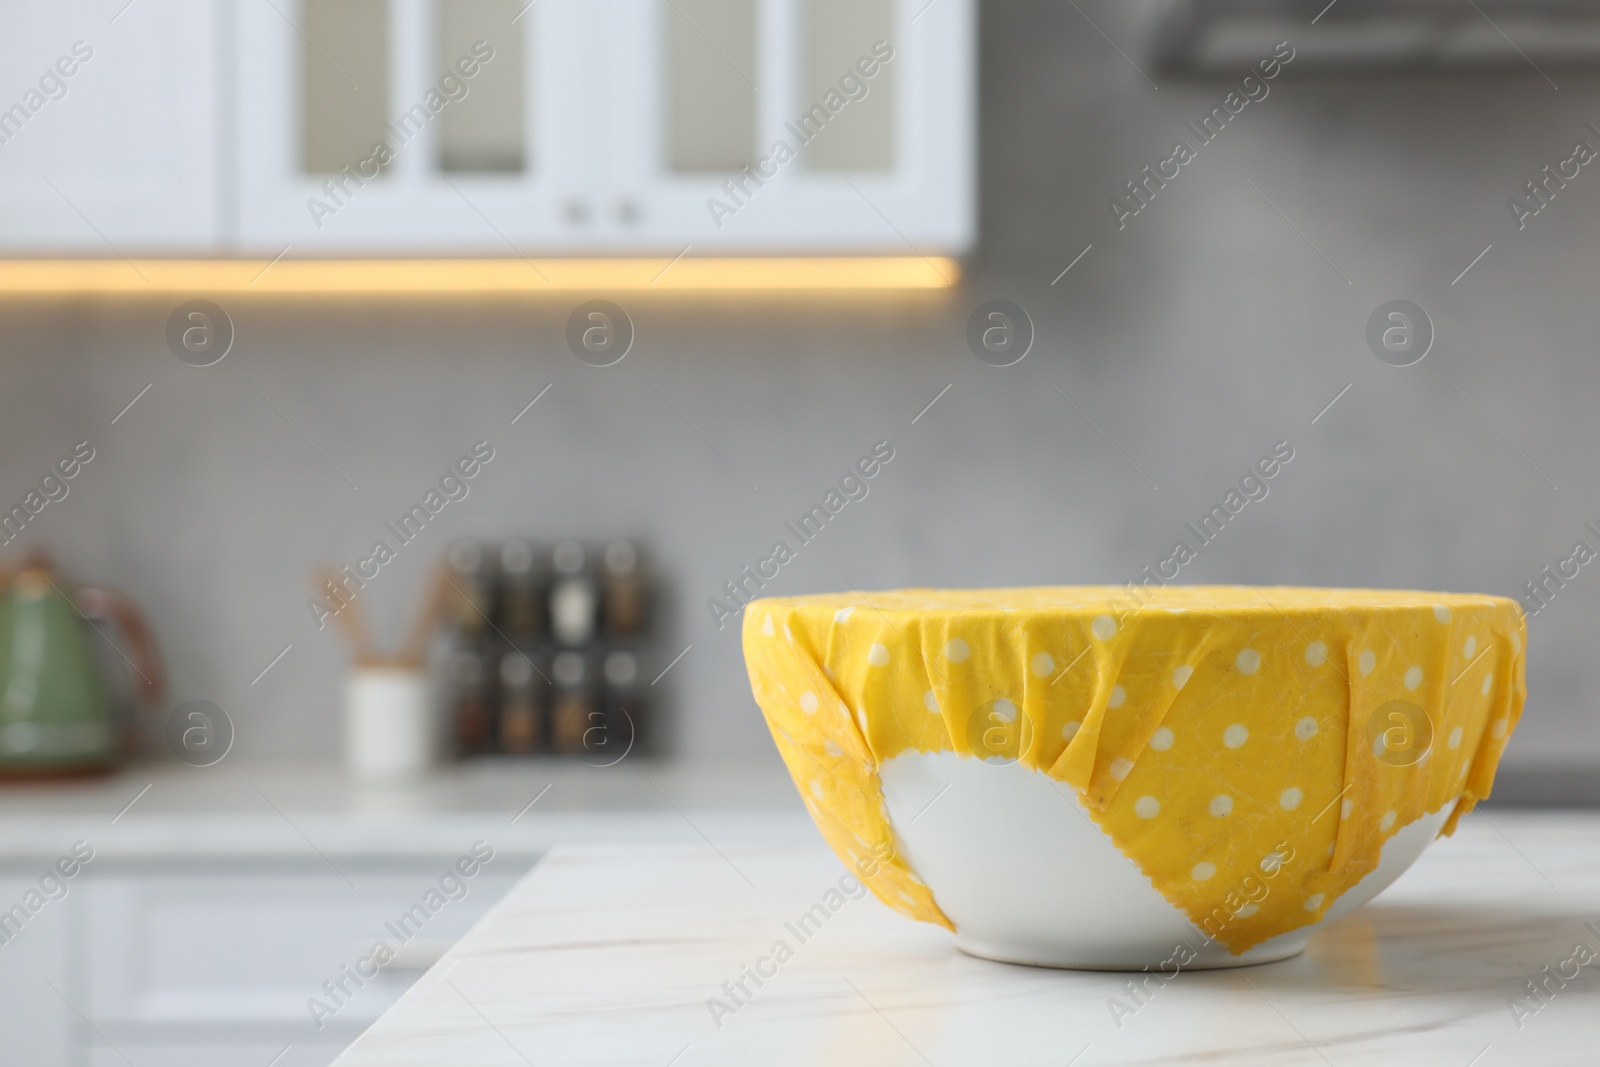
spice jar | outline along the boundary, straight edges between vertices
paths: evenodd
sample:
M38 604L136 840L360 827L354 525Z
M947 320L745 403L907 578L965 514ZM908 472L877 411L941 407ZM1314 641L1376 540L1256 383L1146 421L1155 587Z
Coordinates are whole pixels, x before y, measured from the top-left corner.
M584 751L586 733L596 726L599 718L589 664L586 655L572 650L564 650L556 655L552 662L552 674L555 690L551 719L552 746L559 752L570 754Z
M448 669L452 692L451 715L458 750L464 755L481 753L488 749L491 712L488 688L489 674L484 651L477 648L465 648L451 654Z
M501 692L498 720L498 737L500 750L509 754L525 754L538 751L541 741L541 721L539 693L536 684L536 668L532 659L521 650L512 650L501 657L499 668Z
M594 639L597 630L599 595L596 579L588 563L588 555L583 546L575 541L565 541L556 546L552 555L553 568L556 576L550 590L549 613L552 634L558 643L568 646L586 645Z
M461 540L453 543L448 550L447 556L451 571L450 582L457 595L450 598L453 621L463 635L472 638L480 636L486 627L492 606L492 577L489 571L488 561L481 545L475 541Z
M646 578L636 546L629 540L617 540L607 545L603 558L603 579L604 613L607 630L614 636L630 637L638 634L644 626L646 607Z

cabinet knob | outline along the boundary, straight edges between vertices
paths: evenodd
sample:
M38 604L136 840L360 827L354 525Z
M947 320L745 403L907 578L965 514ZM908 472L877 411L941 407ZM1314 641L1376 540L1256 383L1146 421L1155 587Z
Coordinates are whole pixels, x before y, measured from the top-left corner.
M577 226L587 224L589 217L589 206L585 201L574 198L566 201L563 207L563 217L568 224Z
M616 209L617 218L620 223L630 226L638 224L640 217L640 211L638 203L632 199L625 198L617 202Z

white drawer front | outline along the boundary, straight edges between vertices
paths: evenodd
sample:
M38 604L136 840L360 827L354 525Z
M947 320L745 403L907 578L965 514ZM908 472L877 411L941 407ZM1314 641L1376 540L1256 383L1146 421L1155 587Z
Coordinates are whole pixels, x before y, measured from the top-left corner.
M126 1024L290 1023L302 1028L308 1042L364 1026L386 1009L437 954L440 946L457 940L510 886L520 870L482 867L474 877L441 883L444 865L409 872L345 870L349 882L336 873L274 873L266 869L243 869L234 874L101 876L88 885L88 1015L126 1034ZM397 958L378 970L374 946L381 941Z

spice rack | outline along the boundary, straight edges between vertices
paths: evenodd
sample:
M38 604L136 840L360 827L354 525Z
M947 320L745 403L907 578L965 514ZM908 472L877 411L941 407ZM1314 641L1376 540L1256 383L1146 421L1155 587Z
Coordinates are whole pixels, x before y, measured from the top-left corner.
M448 549L448 575L457 592L449 618L451 648L445 663L446 716L460 757L559 755L602 766L649 747L653 724L646 663L653 660L652 627L653 590L650 571L640 545L631 539L597 543L567 540L548 546L525 538L498 542L459 540Z

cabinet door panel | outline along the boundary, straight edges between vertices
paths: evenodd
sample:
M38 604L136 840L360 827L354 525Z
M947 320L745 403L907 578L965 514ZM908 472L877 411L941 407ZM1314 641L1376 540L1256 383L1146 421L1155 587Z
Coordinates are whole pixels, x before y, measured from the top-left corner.
M971 0L918 4L913 0L668 0L616 0L607 6L606 39L615 53L608 69L607 127L615 132L606 161L614 198L638 203L638 226L605 235L610 242L664 252L864 252L907 255L962 251L971 243L973 228L974 29ZM674 101L693 97L711 77L686 63L679 39L699 36L704 64L740 96L749 82L757 103L754 157L743 167L727 152L711 166L683 166L680 147L728 135L726 109L703 107L686 119ZM730 33L751 18L755 27L755 62L748 65ZM681 126L697 117L708 128L686 134Z
M0 932L6 939L0 945L0 1034L4 1034L4 1062L41 1067L65 1067L69 1060L69 1035L79 1023L64 997L80 998L69 976L67 930L72 913L80 901L81 885L69 882L66 898L46 904L31 915L21 919L13 908L24 904L27 892L40 890L37 875L31 879L9 873L0 879ZM41 875L48 864L42 860L38 865Z
M218 232L217 9L207 0L87 0L65 4L51 0L22 0L5 5L6 32L0 35L0 255L52 254L114 257L153 252L212 251Z
M580 203L588 183L583 167L588 71L578 37L585 15L583 0L539 0L534 4L480 0L241 0L238 34L241 84L239 103L240 251L257 255L301 257L379 253L509 255L582 246L585 221ZM342 29L322 16L322 7L353 3L380 4L381 41L371 40L354 22ZM308 132L370 129L373 98L383 97L377 134L342 133L346 148L306 152ZM341 70L340 32L347 38L354 71ZM350 112L347 120L321 116L324 110Z
M180 1026L285 1024L306 1038L341 1033L348 1038L379 1015L420 975L416 960L403 959L360 981L350 976L379 939L395 951L455 941L511 885L511 876L487 869L465 883L466 895L432 913L411 911L439 879L442 866L409 874L350 873L356 888L333 873L292 875L254 871L231 875L99 877L89 887L89 968L86 1011L114 1040L145 1027L153 1033ZM413 916L403 941L392 927L408 914ZM309 1003L314 997L333 1010L314 1017ZM325 983L338 984L341 991L331 993Z

